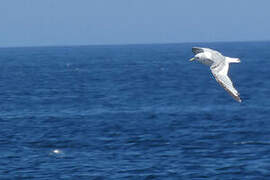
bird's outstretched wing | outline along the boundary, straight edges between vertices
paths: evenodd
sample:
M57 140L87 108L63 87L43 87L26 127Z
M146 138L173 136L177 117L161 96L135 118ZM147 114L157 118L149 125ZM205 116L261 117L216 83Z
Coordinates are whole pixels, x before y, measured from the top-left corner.
M229 63L225 62L224 63L220 63L219 65L212 66L210 67L211 71L215 78L218 83L233 97L236 101L240 102L242 101L239 96L240 95L236 89L234 87L232 82L228 76L227 74L228 72L229 67Z

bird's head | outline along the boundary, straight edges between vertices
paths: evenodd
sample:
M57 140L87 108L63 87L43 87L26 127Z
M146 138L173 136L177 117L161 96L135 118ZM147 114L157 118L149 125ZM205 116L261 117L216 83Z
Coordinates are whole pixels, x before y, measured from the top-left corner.
M199 59L201 59L203 55L203 53L199 53L197 54L192 58L188 61L193 61Z
M203 55L204 50L203 49L203 48L198 47L194 47L193 46L192 51L195 55L194 57L190 59L190 61L197 60L197 59L201 59Z

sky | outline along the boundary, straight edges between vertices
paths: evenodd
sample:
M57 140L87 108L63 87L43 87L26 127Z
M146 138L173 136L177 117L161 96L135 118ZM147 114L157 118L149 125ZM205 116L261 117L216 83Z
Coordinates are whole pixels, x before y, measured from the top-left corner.
M80 45L111 44L130 44L153 43L171 43L194 42L237 41L262 41L270 40L270 0L253 1L243 0L228 0L224 1L212 0L102 0L0 0L0 47L21 46Z

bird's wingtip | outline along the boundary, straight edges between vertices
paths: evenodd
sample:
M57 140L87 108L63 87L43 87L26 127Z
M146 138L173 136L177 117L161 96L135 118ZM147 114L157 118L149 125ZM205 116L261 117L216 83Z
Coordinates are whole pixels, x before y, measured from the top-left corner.
M241 101L240 97L236 97L238 98L236 100L240 103L242 103L242 99Z
M192 47L192 52L196 54L203 52L203 49L199 47Z

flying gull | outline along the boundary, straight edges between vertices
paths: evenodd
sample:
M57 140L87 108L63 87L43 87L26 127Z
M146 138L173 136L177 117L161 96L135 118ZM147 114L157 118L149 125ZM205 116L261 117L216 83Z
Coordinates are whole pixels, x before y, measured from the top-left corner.
M236 101L240 102L242 101L239 96L240 95L236 89L234 87L232 82L228 76L229 63L239 63L241 59L237 58L233 58L224 56L220 53L217 51L207 48L194 47L193 46L192 51L195 55L194 57L189 60L191 61L196 60L206 65L210 66L210 69L216 80Z

